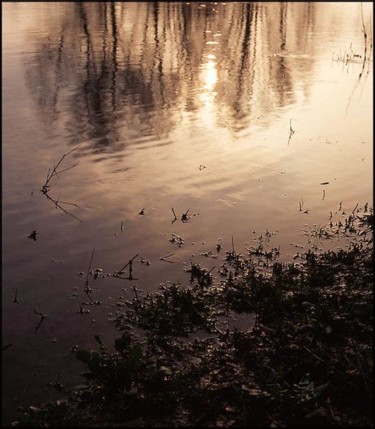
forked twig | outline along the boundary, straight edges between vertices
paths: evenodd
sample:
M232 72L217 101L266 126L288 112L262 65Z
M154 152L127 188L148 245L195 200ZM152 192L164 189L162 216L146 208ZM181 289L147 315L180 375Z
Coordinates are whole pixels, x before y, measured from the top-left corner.
M40 320L37 326L36 326L34 334L36 335L42 323L47 316L40 312L34 309L33 308L34 313L40 316Z
M138 257L139 255L139 253L137 253L134 257L129 260L122 268L113 274L113 278L114 277L131 280L136 280L132 275L132 270L133 270L132 266L134 259ZM120 274L123 274L124 269L129 266L129 276L127 277L121 277Z
M58 171L58 168L65 158L80 147L80 145L79 145L74 148L65 154L62 155L62 156L56 165L54 165L53 170L49 169L47 175L46 180L41 190L42 194L46 194L48 193L50 189L50 185L49 184L53 177L57 176L57 178L59 174L75 167L79 162L73 165L62 170Z
M66 157L76 150L81 146L79 145L74 148L65 154L63 154L59 161L54 165L53 169L49 168L44 185L42 187L41 192L46 196L49 201L53 202L56 208L58 208L66 214L71 216L78 221L82 223L83 221L62 207L61 204L71 205L76 207L80 207L76 204L72 203L63 201L59 201L59 199L54 199L48 194L50 190L50 183L53 177L57 177L60 181L59 173L60 174L67 171L77 166L79 162L76 163L69 167L65 168L59 171L58 168Z

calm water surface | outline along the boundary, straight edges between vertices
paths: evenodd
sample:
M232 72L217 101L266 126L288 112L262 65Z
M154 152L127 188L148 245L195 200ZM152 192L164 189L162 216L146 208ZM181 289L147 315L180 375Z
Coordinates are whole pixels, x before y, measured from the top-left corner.
M5 423L12 420L16 406L61 395L46 384L59 378L66 387L80 382L79 375L83 368L69 351L74 344L94 349L93 334L100 333L109 344L115 335L107 320L121 296L128 297L134 284L141 291L154 290L161 281L179 281L186 285L190 277L183 270L193 259L208 268L221 264L223 253L216 255L217 242L230 251L232 236L237 251L242 251L266 231L273 232L272 245L279 245L284 259L290 259L296 252L295 244L310 247L301 229L328 223L330 212L351 211L357 203L372 205L372 153L373 77L372 60L363 63L364 44L360 3L83 3L19 3L3 3L3 144L2 148L3 304L3 345L12 344L3 354L3 407ZM92 268L101 268L106 273L114 273L136 254L132 282L111 277L91 281L93 299L103 301L101 306L90 306L90 314L78 314L81 301L88 301L84 292L85 276L94 249ZM63 162L60 169L78 165L52 179L48 198L40 192L49 170L63 155L78 146ZM363 3L363 18L369 33L373 27L371 3ZM172 207L179 217L189 209L190 222L174 221ZM48 315L35 335L39 317L32 309ZM173 233L185 239L181 247L170 241ZM342 244L336 241L318 244L324 249ZM27 237L34 229L38 234L36 242ZM348 53L355 61L339 60ZM169 263L159 258L172 253ZM217 258L200 255L211 251ZM19 303L13 303L16 289ZM140 264L141 257L151 264Z

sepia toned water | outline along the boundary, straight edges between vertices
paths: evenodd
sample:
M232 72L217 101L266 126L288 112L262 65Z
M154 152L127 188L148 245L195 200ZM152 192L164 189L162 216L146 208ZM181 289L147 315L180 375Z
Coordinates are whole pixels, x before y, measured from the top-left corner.
M2 3L3 21L2 264L3 346L12 345L3 351L3 422L10 423L18 406L63 395L47 383L60 381L66 388L82 382L79 375L84 369L70 351L72 346L95 348L94 334L101 333L106 343L111 343L116 335L107 318L117 311L119 299L132 296L133 285L141 292L156 290L158 283L175 280L188 285L189 275L183 270L194 260L209 269L220 265L233 240L237 252L242 252L267 232L272 233L272 245L279 246L283 261L312 245L302 231L329 223L330 212L339 219L343 211L351 212L357 203L372 205L373 147L373 75L372 60L364 61L364 24L370 44L373 25L371 3L345 3L283 2L221 3L86 3L9 3ZM81 302L89 300L83 290L93 249L92 269L101 268L104 274L116 272L135 256L132 282L111 277L91 279L92 298L102 304L89 306L91 313L79 314ZM47 196L41 192L49 169L74 148L58 168L65 171L50 180ZM335 240L317 243L322 250L344 244ZM37 330L40 317L35 311L48 315ZM215 249L218 243L224 248L219 254ZM36 241L27 237L36 230ZM180 219L187 212L188 222Z

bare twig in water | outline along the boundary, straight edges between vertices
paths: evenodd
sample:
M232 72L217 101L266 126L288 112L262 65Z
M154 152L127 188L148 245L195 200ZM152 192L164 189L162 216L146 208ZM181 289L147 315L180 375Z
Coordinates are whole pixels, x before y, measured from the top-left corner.
M83 223L83 221L62 207L61 204L71 205L76 207L80 207L78 205L73 203L62 201L58 199L53 198L48 194L50 190L50 183L54 176L60 180L59 175L77 166L79 162L76 163L69 167L59 170L58 169L61 164L66 157L79 148L80 145L63 155L54 167L49 169L47 174L45 183L42 187L41 191L47 198L50 201L54 204L56 208L58 208L65 213L69 215L78 221Z
M303 212L303 214L308 214L309 210L308 209L303 211L304 202L302 197L301 199L301 202L299 202L299 211Z
M165 256L159 258L159 260L164 261L170 263L175 263L172 261L168 261L167 258L169 258L169 257L174 255L174 253L170 253L172 254L169 254Z
M113 278L114 277L131 280L136 280L132 275L132 270L133 270L132 266L134 259L138 257L139 255L139 253L137 253L134 257L129 260L122 268L113 274ZM125 268L128 267L129 265L129 276L127 277L122 277L119 275L123 274Z
M181 221L185 223L186 222L188 221L190 217L188 215L189 209L184 213L183 213L181 217Z
M35 335L36 335L42 323L47 316L40 312L34 309L33 308L34 313L38 315L39 317L40 315L40 320L35 329Z
M172 220L172 225L177 219L178 221L178 217L177 217L175 212L173 208L171 209L175 218Z
M86 286L88 286L89 282L88 280L90 271L91 270L91 266L94 254L95 249L93 249L89 265L86 278Z
M47 175L46 180L41 190L42 194L46 194L49 192L50 188L50 182L54 176L59 177L59 173L60 174L69 170L75 167L80 162L78 162L73 165L62 170L58 171L58 168L65 158L71 154L73 152L78 149L80 145L68 152L61 157L57 164L53 167L52 172L49 168Z
M33 308L34 313L38 315L42 318L48 317L47 316L40 312L34 309Z
M362 25L362 29L364 37L364 45L365 43L364 50L364 56L363 60L362 69L359 75L359 80L362 77L365 66L365 65L367 58L367 35L366 28L364 23L363 10L363 5L361 1L361 13Z
M352 212L352 213L354 217L355 211L357 208L359 204L358 202Z
M302 210L304 203L303 199L302 197L301 202L299 202L299 211L303 211Z

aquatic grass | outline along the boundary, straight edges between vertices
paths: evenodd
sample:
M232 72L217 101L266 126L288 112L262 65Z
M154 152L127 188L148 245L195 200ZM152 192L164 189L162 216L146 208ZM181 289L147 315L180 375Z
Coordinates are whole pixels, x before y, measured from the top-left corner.
M221 282L203 283L209 271L191 262L191 282L187 287L177 283L161 286L158 291L141 296L134 287L135 295L113 319L118 332L112 352L99 335L94 336L100 350L75 350L75 356L86 368L85 385L66 393L66 403L54 401L21 411L16 426L43 426L47 425L84 426L108 425L125 427L184 426L260 427L281 426L368 426L372 424L373 383L372 379L373 287L372 255L373 245L372 234L364 231L373 226L372 209L362 211L357 205L340 225L332 227L357 239L348 248L319 253L311 249L303 254L301 264L278 262L279 254L276 247L270 256L262 245L270 233L260 237L258 246L249 248L246 255L237 253L232 242L232 249L227 251L220 272ZM219 329L219 315L256 313L256 323L240 330L235 328ZM269 264L269 270L262 269L259 261ZM318 232L331 230L319 226Z
M371 57L372 47L372 41L371 21L370 24L370 31L367 30L364 19L363 10L363 4L361 1L360 5L361 17L361 31L363 35L364 46L363 49L363 54L354 51L351 42L348 51L345 50L343 54L341 53L332 55L332 61L342 62L346 67L351 63L361 64L362 66L361 70L358 77L358 82L360 81L363 75L365 68L367 62L368 65L367 74L369 73L369 69ZM369 39L368 35L371 36Z

